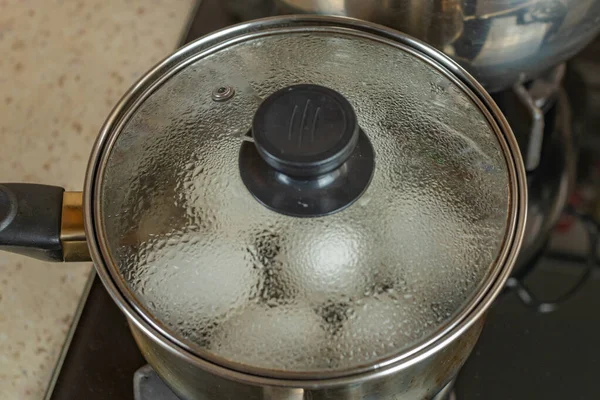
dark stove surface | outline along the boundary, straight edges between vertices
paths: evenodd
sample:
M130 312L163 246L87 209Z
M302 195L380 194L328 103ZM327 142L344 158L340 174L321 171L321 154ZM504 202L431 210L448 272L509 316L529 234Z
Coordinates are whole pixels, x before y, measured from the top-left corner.
M457 400L527 400L536 399L553 400L598 398L600 383L600 279L600 272L594 271L586 285L553 313L539 313L524 306L514 292L503 293L489 311L483 333L474 351L459 376L455 388ZM97 277L93 277L88 288L87 298L80 309L80 315L73 328L46 396L46 400L71 400L75 399L98 400L134 400L134 373L145 363L128 329L126 321L105 290ZM575 281L584 268L579 259L557 261L550 257L543 257L525 282L542 298L550 297L564 289L566 284ZM222 0L203 0L197 9L184 42L190 41L209 32L238 21L232 20L224 9Z

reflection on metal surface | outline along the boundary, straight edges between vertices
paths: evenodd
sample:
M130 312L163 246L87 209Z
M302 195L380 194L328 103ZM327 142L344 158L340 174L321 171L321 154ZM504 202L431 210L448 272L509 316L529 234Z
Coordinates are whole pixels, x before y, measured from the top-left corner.
M527 89L521 81L512 88L514 92L521 103L527 110L530 115L531 121L531 126L527 145L521 148L523 155L526 169L529 173L538 167L542 153L542 147L544 140L545 116L545 112L550 104L556 99L565 73L565 64L561 65L553 69L548 73L536 80Z
M63 257L64 261L91 261L86 239L83 222L82 192L64 192L63 199L60 239L63 249Z
M564 72L561 66L526 86L528 107L520 100L517 90L507 90L494 96L497 103L502 109L516 136L522 154L531 156L524 159L529 168L527 177L528 185L528 211L525 235L517 263L513 271L513 276L523 277L528 267L544 246L564 207L573 184L576 165L576 156L573 144L572 123L570 102L560 84ZM532 133L533 112L536 108L543 116L543 131ZM534 163L531 159L538 159Z
M145 365L137 370L133 377L134 400L180 400L156 373L150 365ZM265 400L311 400L314 398L310 392L303 389L290 389L272 387L264 389ZM435 396L430 400L457 400L455 393L453 391L454 379ZM209 400L201 397L194 400Z
M257 18L257 9L265 16L275 13L312 13L348 16L380 23L416 37L447 53L467 69L490 91L496 91L510 87L522 78L529 79L535 78L545 70L573 56L595 37L600 28L600 0L561 1L557 0L360 0L255 0L250 3L240 0L228 0L237 15L243 19Z
M456 379L454 379L448 383L432 400L456 400L456 397L454 392L453 389Z
M527 151L524 155L525 166L528 171L534 170L539 165L543 140L544 126L545 126L544 115L543 111L538 107L536 105L532 97L522 83L517 83L513 89L518 98L531 114L532 124Z

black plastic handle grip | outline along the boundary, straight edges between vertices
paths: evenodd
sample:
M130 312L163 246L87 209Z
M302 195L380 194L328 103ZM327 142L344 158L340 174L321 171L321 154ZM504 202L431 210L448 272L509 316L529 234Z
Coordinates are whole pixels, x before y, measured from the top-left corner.
M0 184L0 250L8 251L47 261L62 261L62 247L60 238L62 207L64 189L60 187L36 184L12 183Z

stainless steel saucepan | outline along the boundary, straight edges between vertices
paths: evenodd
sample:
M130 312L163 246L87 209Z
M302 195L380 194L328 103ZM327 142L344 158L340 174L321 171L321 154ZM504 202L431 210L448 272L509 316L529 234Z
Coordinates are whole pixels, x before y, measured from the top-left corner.
M309 13L347 16L380 23L411 35L432 45L453 58L472 74L489 92L510 88L513 84L537 77L550 68L572 57L594 38L600 30L600 0L277 0L228 0L229 7L241 16L254 18L271 14Z
M479 337L485 311L502 288L515 261L523 235L527 200L524 168L514 136L501 113L483 88L455 62L430 46L395 31L363 21L333 17L291 16L253 21L218 31L182 48L152 69L127 92L108 118L97 139L90 158L83 193L69 193L53 186L7 183L0 186L0 248L49 260L92 260L104 285L126 316L141 351L160 376L183 399L237 400L378 399L429 399L454 378Z

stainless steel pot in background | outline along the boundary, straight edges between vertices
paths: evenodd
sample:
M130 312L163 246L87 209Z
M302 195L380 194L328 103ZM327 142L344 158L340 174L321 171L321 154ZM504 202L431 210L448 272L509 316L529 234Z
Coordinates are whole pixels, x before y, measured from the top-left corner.
M479 80L487 90L492 92L505 89L520 81L535 78L549 68L573 56L595 37L600 29L600 0L251 0L229 0L231 8L246 20L271 14L306 13L341 15L367 20L391 27L420 39L444 52L458 62Z
M149 71L121 100L103 126L90 157L83 195L52 186L0 183L0 248L48 260L81 260L91 257L108 292L126 316L142 353L161 377L182 399L247 400L419 400L431 398L452 380L469 355L481 331L485 313L506 282L517 257L525 229L527 194L525 170L516 140L502 113L480 84L448 57L422 42L385 27L354 19L317 16L291 16L253 21L221 30L187 45Z

